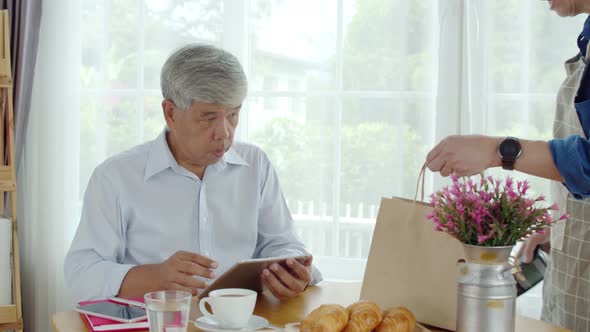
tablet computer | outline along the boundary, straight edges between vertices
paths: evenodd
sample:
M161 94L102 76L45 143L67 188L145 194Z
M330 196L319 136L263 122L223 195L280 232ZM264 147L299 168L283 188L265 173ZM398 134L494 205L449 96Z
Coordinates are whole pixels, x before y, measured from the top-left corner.
M300 262L304 262L311 255L300 255L298 256L288 256L268 258L249 259L240 261L235 264L229 269L215 280L206 288L197 295L199 299L207 296L209 292L217 289L226 288L244 288L253 290L258 292L262 292L262 286L261 275L264 269L265 269L274 263L280 264L288 270L286 263L287 258L292 258Z
M108 319L124 323L132 323L148 319L147 318L146 309L105 301L101 301L95 303L83 305L79 305L76 307L76 311L89 315Z

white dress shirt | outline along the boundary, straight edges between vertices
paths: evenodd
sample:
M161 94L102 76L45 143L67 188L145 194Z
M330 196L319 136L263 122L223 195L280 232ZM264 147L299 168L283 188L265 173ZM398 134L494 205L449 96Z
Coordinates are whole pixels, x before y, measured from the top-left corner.
M95 169L90 179L85 193L81 220L65 261L65 280L79 300L103 298L116 295L127 272L135 265L161 263L177 251L184 250L202 254L216 260L220 266L214 271L218 277L238 260L308 253L294 231L292 218L280 189L277 175L266 155L259 147L235 141L219 162L207 167L202 180L177 163L168 147L165 130L157 138L106 160ZM321 274L314 268L312 283L321 281Z

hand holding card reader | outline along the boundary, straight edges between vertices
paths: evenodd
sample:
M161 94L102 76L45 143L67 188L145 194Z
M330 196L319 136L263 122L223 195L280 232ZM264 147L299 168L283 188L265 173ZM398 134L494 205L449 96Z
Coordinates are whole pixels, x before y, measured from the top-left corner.
M132 323L142 321L147 319L146 310L142 308L121 304L105 301L104 301L94 303L85 305L79 305L76 309L76 311L89 315L105 318L124 323Z
M550 258L546 252L537 247L534 253L534 259L529 263L520 263L519 267L514 275L517 282L517 296L523 294L532 288L544 279L545 271Z

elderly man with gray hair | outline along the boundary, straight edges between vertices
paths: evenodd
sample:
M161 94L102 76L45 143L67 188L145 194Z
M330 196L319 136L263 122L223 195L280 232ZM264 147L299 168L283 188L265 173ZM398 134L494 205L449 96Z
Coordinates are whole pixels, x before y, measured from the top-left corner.
M165 63L161 74L162 106L166 127L156 139L109 158L94 170L86 190L80 224L65 260L65 278L79 300L111 297L140 297L152 290L186 290L195 295L210 282L238 261L245 259L308 254L294 232L292 219L280 189L277 175L265 153L254 145L233 141L242 103L247 94L247 79L237 59L229 53L212 46L195 44L186 46L173 53ZM321 280L321 274L311 266L311 258L301 263L292 259L287 260L287 268L275 263L262 272L261 281L277 297L283 299L296 296L310 284Z

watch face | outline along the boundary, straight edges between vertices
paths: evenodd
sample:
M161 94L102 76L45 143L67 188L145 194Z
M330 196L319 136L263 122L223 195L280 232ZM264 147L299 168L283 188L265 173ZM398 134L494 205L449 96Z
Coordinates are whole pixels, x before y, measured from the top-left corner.
M500 144L499 151L500 154L503 159L512 160L514 160L520 156L521 151L521 147L519 142L515 139L511 138L507 138Z

